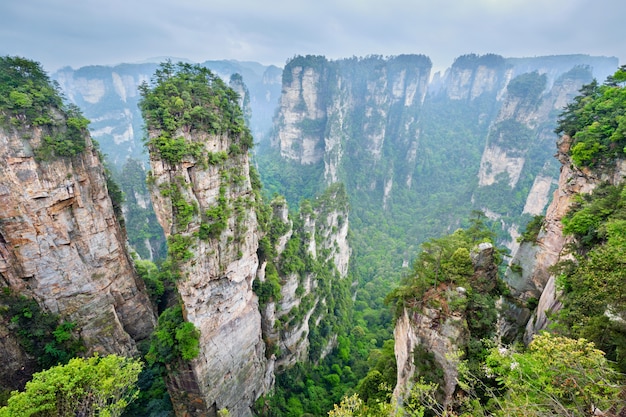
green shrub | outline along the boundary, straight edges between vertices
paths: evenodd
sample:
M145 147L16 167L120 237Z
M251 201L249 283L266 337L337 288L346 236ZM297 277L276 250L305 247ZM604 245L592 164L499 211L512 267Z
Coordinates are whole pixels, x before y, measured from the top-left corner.
M14 295L9 291L0 292L0 304L7 306L0 310L2 317L10 323L9 328L14 332L25 351L37 359L38 365L43 369L59 364L67 363L71 358L84 351L84 346L82 342L73 332L76 326L75 322L62 322L59 316L43 311L35 300L19 295Z
M157 326L151 337L150 348L146 355L146 359L151 366L155 363L170 364L179 359L186 360L190 360L196 357L199 353L199 340L200 334L193 324L184 320L182 313L182 309L180 305L176 305L163 311L159 317Z

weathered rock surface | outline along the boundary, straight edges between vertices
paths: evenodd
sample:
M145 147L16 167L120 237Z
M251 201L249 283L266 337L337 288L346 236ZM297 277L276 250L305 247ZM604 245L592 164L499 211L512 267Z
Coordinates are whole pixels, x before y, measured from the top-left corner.
M505 279L512 289L513 295L523 301L533 298L539 298L539 303L536 311L527 323L524 339L528 343L534 334L541 330L546 328L549 323L546 313L559 311L560 306L554 277L548 269L568 254L563 250L571 238L563 236L561 220L571 207L575 195L581 193L585 194L591 193L596 186L603 182L608 182L614 184L621 182L626 174L626 161L618 161L613 165L593 170L576 168L567 155L571 142L570 137L564 136L559 140L557 156L562 165L557 189L547 210L542 229L539 234L536 242L524 242L514 254L510 264L520 265L516 272L509 268L505 275Z
M0 171L2 179L0 186L0 265L1 285L10 287L15 293L34 298L44 310L61 315L65 320L76 321L78 332L90 351L131 355L136 353L136 342L147 338L155 325L155 317L143 284L136 276L125 249L125 237L116 219L108 193L102 164L88 137L86 150L73 158L54 158L49 161L37 161L32 151L42 143L43 132L36 127L28 130L29 139L25 138L25 132L4 129L0 130Z
M451 402L457 383L459 353L463 352L470 338L466 316L463 311L453 310L448 307L451 300L459 301L467 298L466 289L444 283L432 290L427 291L421 301L417 300L415 308L405 308L398 320L394 329L396 363L398 368L397 383L393 394L400 404L409 392L417 377L414 354L417 347L433 356L436 363L443 372L443 380L441 386L444 395L443 402L444 406ZM494 261L494 249L491 244L483 243L470 253L475 273L471 279L473 290L488 293L495 288L497 281L497 267ZM439 299L438 303L430 303L431 299Z
M190 370L207 409L227 408L233 415L244 416L251 415L251 404L269 388L265 384L266 361L257 298L251 288L259 266L257 254L258 244L257 222L254 210L255 199L250 185L248 154L232 155L222 164L203 166L190 157L180 164L172 165L160 159L157 153L151 152L151 162L153 185L152 196L156 214L167 236L177 235L192 239L189 259L179 263L181 278L177 283L186 320L194 324L200 332L200 355L191 362ZM217 235L200 240L196 234L200 229L201 214L218 205L220 197L228 207L227 227ZM186 202L197 207L197 213L184 228L177 224L172 197L160 191L177 186ZM218 136L199 133L193 135L185 134L185 139L190 142L202 142L207 152L228 152L232 140L227 136Z
M346 148L358 147L370 161L376 164L382 159L384 146L400 146L404 149L408 164L415 164L415 151L419 134L416 130L418 116L414 110L420 108L426 95L431 64L427 57L414 55L403 55L385 60L378 57L329 61L322 57L297 58L285 67L286 75L275 125L280 126L272 142L280 148L281 157L306 165L324 161L326 182L330 184L339 181L339 171ZM386 123L392 107L412 110L392 127ZM354 117L362 119L354 131ZM411 181L405 172L402 176L403 181ZM394 140L394 145L385 143Z
M320 360L334 345L336 338L331 336L325 349L312 357L309 350L310 344L309 338L311 326L318 326L325 317L335 313L325 308L329 300L325 297L334 297L333 288L337 280L347 280L347 269L351 252L347 239L348 229L348 210L344 188L336 186L326 193L310 212L300 213L302 228L295 235L292 229L293 223L288 218L284 200L273 202L274 210L274 217L289 226L284 235L278 237L276 244L278 258L273 260L277 265L283 262L281 257L285 247L285 239L294 236L303 240L301 244L311 258L323 264L325 268L332 269L334 273L329 282L314 272L289 273L281 277L281 292L279 301L274 300L268 303L263 310L263 318L264 340L279 353L270 358L275 364L277 371L284 370L299 361ZM300 308L304 300L308 300L307 309L300 314L301 318L297 321L291 318L293 312ZM262 273L258 279L266 281Z

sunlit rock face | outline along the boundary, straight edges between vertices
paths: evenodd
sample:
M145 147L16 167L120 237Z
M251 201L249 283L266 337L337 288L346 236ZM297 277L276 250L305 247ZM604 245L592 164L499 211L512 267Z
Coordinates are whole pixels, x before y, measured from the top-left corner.
M31 128L26 132L4 128L0 130L0 264L1 285L10 287L15 293L34 298L44 310L60 315L65 320L74 321L78 332L90 352L113 353L132 355L137 353L136 343L149 337L156 322L152 307L142 282L137 278L125 248L125 236L117 220L108 193L102 162L86 135L87 150L73 157L53 157L44 161L35 159L33 150L41 146L44 134L39 128ZM58 115L60 122L64 116Z

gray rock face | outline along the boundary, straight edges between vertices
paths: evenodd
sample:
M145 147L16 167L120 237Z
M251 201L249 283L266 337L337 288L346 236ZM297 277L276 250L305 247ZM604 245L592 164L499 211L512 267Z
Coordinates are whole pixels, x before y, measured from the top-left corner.
M222 164L203 166L190 157L179 164L172 165L160 159L156 153L151 152L152 183L152 196L156 214L167 236L176 235L191 239L190 258L180 262L179 269L182 277L177 283L186 319L200 331L200 355L191 362L189 371L207 409L228 409L234 416L251 416L251 406L258 397L268 390L265 381L266 371L265 345L262 339L261 322L257 298L251 288L259 266L257 254L258 244L257 222L254 207L255 202L249 179L249 163L247 154L231 156ZM202 219L201 214L219 205L220 198L225 202L229 214L224 231L204 240L197 237ZM177 186L186 202L198 208L189 224L182 226L176 222L174 205L171 195L160 191ZM206 150L212 152L227 152L231 143L230 137L199 134L184 134L187 141L203 143ZM188 401L186 412L191 412L189 407L195 407L192 401Z
M550 274L549 268L568 254L563 250L571 238L563 236L561 220L569 210L573 202L573 197L579 193L586 194L592 192L595 187L604 181L614 184L621 182L626 174L626 161L619 160L614 165L597 169L592 171L586 168L582 169L575 167L567 155L571 142L569 137L565 136L559 141L557 157L562 165L558 185L558 189L554 192L552 201L547 210L542 229L538 236L536 243L524 242L513 256L511 263L521 266L521 272L515 272L510 269L506 271L505 279L513 289L513 295L524 301L532 297L539 298L539 303L536 311L527 323L524 340L529 343L535 333L548 327L549 321L546 313L559 311L560 307L554 276Z
M417 303L422 307L411 309L405 308L398 320L394 329L396 363L398 368L397 383L393 394L400 404L410 391L417 376L414 355L415 349L419 347L433 356L435 361L443 372L443 406L450 404L457 384L459 354L465 349L470 338L466 316L463 311L449 310L448 305L452 300L459 301L467 299L466 289L443 283L427 297L440 299L437 307L427 301ZM470 253L475 272L471 280L473 289L482 292L493 291L497 281L497 267L494 261L494 249L491 244L483 243Z
M16 293L35 298L42 308L77 323L77 329L90 351L130 355L136 353L136 342L148 338L155 324L155 317L143 284L136 276L125 249L125 238L114 215L101 162L88 137L86 151L72 158L55 158L49 161L36 161L32 150L41 144L43 132L35 127L29 130L30 139L25 139L18 131L0 130L0 170L2 180L0 184L0 266L1 284L10 287Z
M385 142L397 137L397 145L407 149L406 156L408 164L414 164L418 137L416 126L418 119L416 109L420 108L426 95L431 65L430 60L424 56L409 55L386 59L378 57L335 61L328 61L320 57L298 59L285 67L287 74L275 123L279 128L273 140L274 145L280 148L281 156L304 165L323 162L325 166L325 179L328 184L338 182L340 165L348 142L356 140L367 158L376 163L382 159ZM408 110L401 123L391 127L386 123L392 107ZM356 130L352 130L355 116L363 120ZM408 176L403 176L402 181L410 181Z

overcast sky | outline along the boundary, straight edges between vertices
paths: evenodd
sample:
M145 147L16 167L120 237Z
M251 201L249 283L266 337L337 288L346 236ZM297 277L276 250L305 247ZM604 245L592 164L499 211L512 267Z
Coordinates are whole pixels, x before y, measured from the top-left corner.
M168 56L200 62L211 59L248 60L283 66L287 59L298 54L320 54L332 59L373 54L392 55L407 53L425 54L431 58L436 69L447 68L457 56L468 53L495 53L508 57L516 57L579 53L619 57L621 65L626 62L626 0L260 0L0 0L0 55L18 55L41 62L46 70L51 72L63 66L110 65L125 62L140 62L149 58Z

